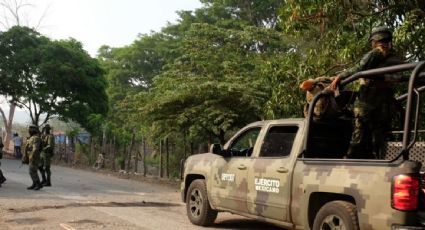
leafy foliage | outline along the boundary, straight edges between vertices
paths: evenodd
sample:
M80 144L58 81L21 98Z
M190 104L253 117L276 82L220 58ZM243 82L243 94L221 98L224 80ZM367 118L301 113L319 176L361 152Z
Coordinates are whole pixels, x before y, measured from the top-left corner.
M52 41L29 28L16 26L0 35L0 71L2 76L2 82L5 86L2 93L12 98L13 102L29 111L33 123L38 125L46 122L54 115L59 115L65 119L75 120L89 130L95 130L88 124L88 117L92 114L107 114L107 96L105 92L106 82L103 76L103 72L96 59L91 58L83 49L81 43L73 39L68 40ZM40 120L43 113L45 116L44 121Z
M224 142L225 132L262 118L262 105L267 101L269 87L263 83L265 78L263 68L265 59L271 54L284 52L286 47L281 45L281 36L266 28L246 27L245 30L227 29L202 23L203 24L193 24L182 43L182 49L184 54L166 67L164 72L155 79L155 87L153 91L154 97L147 106L148 115L155 121L178 130L202 130ZM173 125L168 124L175 121Z
M395 30L395 47L409 61L424 60L424 5L419 1L349 1L265 0L202 0L203 7L194 11L180 11L178 23L168 25L159 32L140 36L130 46L119 48L103 47L99 57L107 71L111 111L108 118L110 128L122 134L128 139L130 130L136 128L141 133L152 138L173 136L174 141L184 136L191 142L225 140L230 133L249 122L261 119L277 119L285 117L300 117L304 96L297 87L304 79L327 75L333 75L352 65L369 49L369 33L373 27L384 24Z
M370 1L341 1L325 0L321 1L289 0L281 10L281 25L284 32L294 37L297 42L297 50L306 54L305 61L315 69L315 74L333 73L356 61L369 47L368 40L369 34L373 27L380 25L386 25L395 30L395 45L399 50L409 61L423 59L423 50L418 47L423 47L423 41L424 5L417 1L384 1L380 0Z

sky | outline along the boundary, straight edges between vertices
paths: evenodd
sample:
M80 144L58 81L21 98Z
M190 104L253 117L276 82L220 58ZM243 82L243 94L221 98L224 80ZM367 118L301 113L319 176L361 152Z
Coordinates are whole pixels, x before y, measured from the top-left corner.
M130 44L137 39L138 34L148 34L154 31L160 31L161 28L167 25L167 22L174 23L179 19L175 11L186 10L193 10L202 6L199 0L26 0L33 5L26 8L25 17L27 22L30 26L37 27L39 32L53 39L65 39L71 37L83 43L85 49L94 57L97 53L98 48L103 45L108 45L112 47L122 47ZM40 20L39 27L37 25Z

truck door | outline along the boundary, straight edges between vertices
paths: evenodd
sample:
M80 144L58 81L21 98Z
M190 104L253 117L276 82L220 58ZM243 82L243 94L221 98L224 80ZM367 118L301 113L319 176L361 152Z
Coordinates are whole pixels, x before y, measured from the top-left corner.
M269 127L262 144L258 157L253 160L252 166L248 171L248 209L251 214L268 218L284 221L288 221L288 216L290 197L290 186L291 166L295 158L290 156L298 129L297 125L289 125L281 126L276 125Z
M231 141L228 149L229 155L223 158L217 159L221 162L215 162L216 167L212 169L215 176L214 180L212 182L211 201L215 206L246 213L248 212L246 200L247 196L247 170L251 167L252 163L251 153L252 153L258 136L261 129L261 127L253 127L243 132Z

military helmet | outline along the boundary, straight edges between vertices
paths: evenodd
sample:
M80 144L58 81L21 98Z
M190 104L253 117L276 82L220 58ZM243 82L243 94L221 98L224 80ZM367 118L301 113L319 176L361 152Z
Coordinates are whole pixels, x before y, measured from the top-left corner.
M30 124L28 128L31 132L31 130L39 132L38 126L33 124Z
M369 40L370 41L374 40L375 41L388 40L392 40L392 30L385 26L381 26L373 28L370 35Z

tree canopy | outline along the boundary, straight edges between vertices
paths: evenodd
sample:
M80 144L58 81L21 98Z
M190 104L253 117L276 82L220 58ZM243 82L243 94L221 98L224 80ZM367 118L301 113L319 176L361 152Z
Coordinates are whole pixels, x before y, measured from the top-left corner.
M419 1L348 1L266 0L201 0L204 6L193 11L180 11L178 23L168 25L159 32L141 35L129 46L117 48L104 47L98 56L107 72L111 112L108 121L112 131L124 121L138 126L148 136L188 135L194 141L198 138L224 142L227 135L247 123L261 119L275 119L287 117L300 117L304 96L297 86L305 79L325 75L332 76L352 65L370 48L368 41L371 28L383 24L394 30L394 42L398 52L409 61L424 60L424 28L425 6Z
M81 43L73 39L53 41L34 30L27 27L16 26L0 34L0 69L2 89L2 94L7 96L11 101L29 112L33 123L39 125L48 121L52 115L58 115L64 119L71 119L80 123L83 127L90 129L88 121L89 114L107 114L107 96L105 90L107 83L103 76L103 72L97 60L90 57L82 47Z
M79 42L73 39L54 41L27 27L14 27L0 34L0 93L7 96L9 100L32 112L33 122L39 124L41 113L50 118L53 114L76 121L96 135L102 134L117 137L118 146L134 141L136 134L155 143L158 139L171 138L177 149L185 151L189 141L191 147L212 142L224 143L228 136L241 127L256 120L301 117L305 97L298 87L303 80L324 75L332 76L354 64L370 49L369 34L375 26L385 25L394 30L394 45L398 53L408 61L425 60L425 4L420 0L402 0L344 1L326 0L317 1L299 0L201 0L204 6L193 11L180 11L178 22L166 25L161 31L139 35L131 45L115 48L107 46L100 47L97 60L90 57Z
M102 136L102 146L106 146L106 136L114 137L112 141L124 150L115 157L131 159L134 142L141 136L161 152L162 139L170 140L176 162L186 155L187 147L201 151L209 143L218 142L222 144L237 130L248 123L259 120L301 117L305 96L298 86L305 79L323 76L333 76L351 66L370 49L369 35L373 27L385 25L394 31L394 46L399 55L412 62L425 59L425 5L422 0L374 0L370 1L332 0L311 1L307 0L201 0L202 7L193 11L179 11L177 22L168 24L159 31L140 35L130 45L112 48L106 45L100 48L97 58L91 58L76 39L53 40L41 34L34 29L18 25L0 33L0 94L5 96L13 109L16 105L29 111L34 124L41 125L53 117L77 122L96 137ZM11 133L11 119L4 127ZM1 116L6 120L4 111L0 109Z

